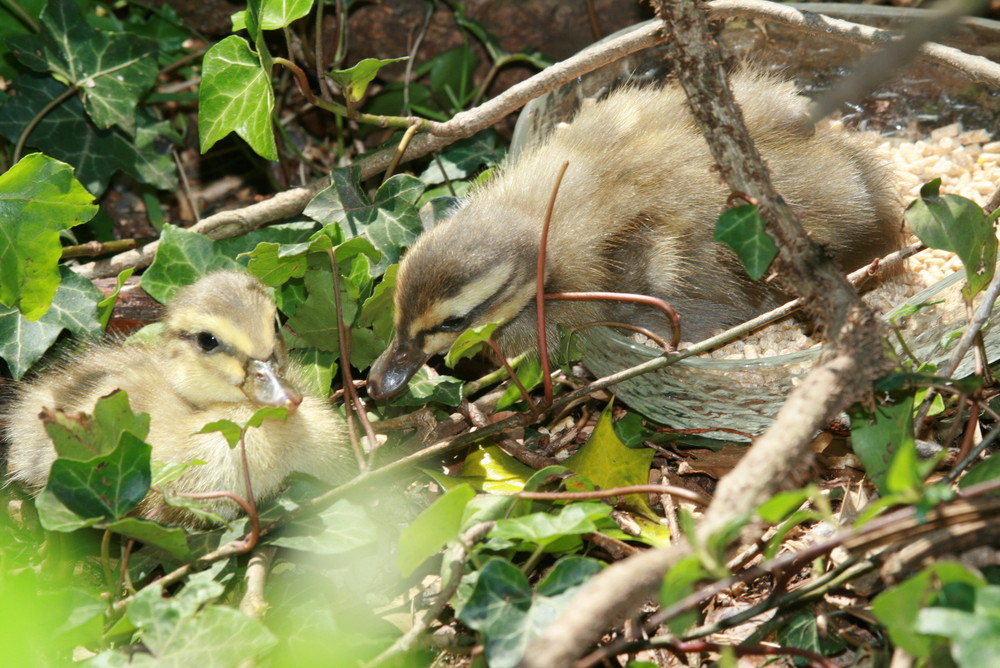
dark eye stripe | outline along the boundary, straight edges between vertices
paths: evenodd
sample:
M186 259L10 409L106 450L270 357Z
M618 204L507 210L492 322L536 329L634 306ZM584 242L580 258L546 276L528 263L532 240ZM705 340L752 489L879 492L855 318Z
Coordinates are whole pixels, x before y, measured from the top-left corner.
M504 284L499 287L495 293L473 308L463 316L454 316L446 319L434 327L427 329L426 333L431 334L439 332L447 332L452 333L461 332L476 324L479 317L490 309L496 303L506 296L511 290L513 285L523 283L523 271L515 271Z

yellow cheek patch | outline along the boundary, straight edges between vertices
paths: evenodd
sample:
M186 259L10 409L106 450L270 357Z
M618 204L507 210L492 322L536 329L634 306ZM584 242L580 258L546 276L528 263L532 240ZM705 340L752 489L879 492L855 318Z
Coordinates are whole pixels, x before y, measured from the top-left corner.
M466 284L457 295L434 303L430 309L413 320L408 331L409 338L413 339L421 333L431 330L446 320L453 317L463 317L486 300L496 294L509 280L514 268L508 262L497 266Z
M435 354L445 354L458 337L457 333L439 332L425 337L423 349L424 354L428 356Z

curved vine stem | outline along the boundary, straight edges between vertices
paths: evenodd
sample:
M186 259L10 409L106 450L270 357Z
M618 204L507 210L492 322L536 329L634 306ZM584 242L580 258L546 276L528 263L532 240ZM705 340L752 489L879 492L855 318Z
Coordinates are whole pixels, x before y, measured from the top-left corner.
M48 103L45 107L38 112L24 128L18 138L13 155L13 162L16 163L21 159L23 150L26 144L28 138L35 128L45 116L75 93L76 87L70 86L61 94Z

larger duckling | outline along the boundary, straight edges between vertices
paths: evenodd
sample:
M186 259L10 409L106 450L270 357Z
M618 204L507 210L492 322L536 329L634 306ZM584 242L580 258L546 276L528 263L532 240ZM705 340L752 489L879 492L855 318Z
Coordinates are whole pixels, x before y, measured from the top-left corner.
M323 398L309 393L299 381L300 369L287 359L277 328L275 303L265 286L249 274L232 271L211 273L178 292L167 308L163 333L156 343L129 345L104 344L82 349L35 379L22 383L7 413L8 466L10 478L37 492L44 487L56 452L38 416L43 407L62 409L67 412L92 412L97 399L119 389L126 390L133 410L150 414L149 441L153 459L165 462L205 461L191 468L172 486L175 491L187 493L229 491L246 498L240 447L230 448L221 433L196 434L205 424L224 419L243 425L261 406L286 406L287 421L267 419L260 428L247 429L245 443L253 493L257 500L276 495L290 472L301 471L331 482L345 477L350 459L344 438L344 421ZM167 522L198 524L192 515L177 508L167 507L156 518ZM237 516L238 506L226 499L214 502L212 509L227 520ZM138 509L144 513L160 505L160 498L151 492Z
M396 393L431 355L446 351L463 329L501 320L495 336L508 356L537 348L534 298L537 254L545 210L562 163L570 163L557 196L549 234L545 266L545 292L606 291L648 294L664 299L680 313L684 340L699 340L716 330L738 324L781 303L787 297L776 284L750 281L729 247L713 241L714 224L730 193L717 174L707 144L692 120L683 91L675 85L658 88L623 88L579 112L571 124L558 128L542 144L528 150L470 197L470 201L453 216L423 234L404 257L398 272L395 299L395 338L370 371L368 390L376 399ZM792 84L764 75L744 71L734 76L733 87L752 138L769 167L775 185L814 239L823 245L845 271L854 270L900 245L900 203L890 170L865 139L830 127L813 127L807 116L807 99L799 95ZM558 342L557 324L573 327L596 321L629 322L669 336L667 318L647 306L615 302L549 301L546 306L549 343Z

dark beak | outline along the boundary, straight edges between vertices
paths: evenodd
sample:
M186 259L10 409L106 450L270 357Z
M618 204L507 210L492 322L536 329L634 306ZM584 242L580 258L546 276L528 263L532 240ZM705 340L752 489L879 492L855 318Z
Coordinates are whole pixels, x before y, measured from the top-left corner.
M416 372L426 361L430 357L412 340L400 343L397 336L383 354L373 363L368 377L367 388L370 397L377 400L387 398L401 391Z
M273 359L264 361L253 359L248 362L246 369L246 378L241 389L251 401L263 406L286 406L289 415L294 412L302 401L302 396L282 375Z

